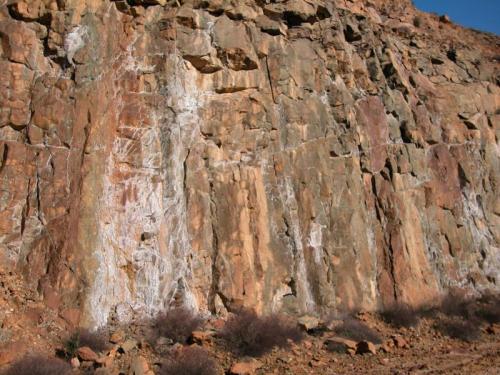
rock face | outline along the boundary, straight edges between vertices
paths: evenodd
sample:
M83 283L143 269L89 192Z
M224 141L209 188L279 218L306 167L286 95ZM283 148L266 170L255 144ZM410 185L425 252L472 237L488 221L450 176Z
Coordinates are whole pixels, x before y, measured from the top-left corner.
M0 261L2 268L19 273L57 310L79 312L82 326L102 327L112 316L122 321L155 313L179 303L204 311L245 306L264 312L283 310L296 314L349 308L378 309L396 300L415 305L431 301L450 288L460 287L475 292L499 288L500 253L499 70L500 39L461 28L415 10L408 1L244 0L182 1L8 0L0 8Z

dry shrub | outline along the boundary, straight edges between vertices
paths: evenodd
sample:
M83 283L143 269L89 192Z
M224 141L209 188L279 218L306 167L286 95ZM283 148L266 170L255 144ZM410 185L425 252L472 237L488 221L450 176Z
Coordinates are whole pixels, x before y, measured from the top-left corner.
M101 352L106 350L109 348L109 344L105 334L100 331L93 332L86 329L79 329L73 333L65 343L65 354L67 358L71 358L75 356L78 348L86 346L90 348L96 352Z
M437 323L435 328L443 334L452 338L461 340L467 342L471 342L479 339L481 334L479 321L473 320L464 321L456 320L447 320Z
M55 358L49 358L38 355L31 356L27 356L19 360L9 367L3 374L6 375L63 375L71 373L71 366L63 360Z
M405 304L395 304L384 310L381 314L384 320L388 323L398 328L405 327L405 328L414 327L418 325L420 319L419 314L416 310L409 306Z
M483 296L482 300L482 304L477 307L476 316L482 320L491 324L500 323L500 299L496 296L491 296L485 297Z
M158 315L154 323L155 332L156 338L161 337L169 338L175 342L182 343L186 343L193 331L199 328L203 322L203 319L196 313L184 307L180 307L172 309L165 313Z
M338 336L356 341L369 341L376 344L380 344L382 341L378 333L370 328L359 320L352 318L347 318L342 324L334 329L335 332Z
M422 17L418 16L415 16L413 19L413 25L418 28L422 26Z
M96 352L101 352L107 350L109 347L109 343L106 335L101 331L94 332L84 329L78 331L79 337L79 341L80 347L85 346L89 347Z
M470 319L474 317L474 303L470 299L466 298L462 295L457 293L452 292L443 299L441 306L441 312L448 316L455 317L460 317L464 319Z
M270 351L275 347L287 347L290 340L297 342L303 338L302 333L296 324L289 319L283 316L275 314L267 316L258 316L254 311L248 310L241 310L237 314L230 317L226 323L222 333L223 338L237 355L260 356Z
M167 359L162 365L159 375L216 375L217 373L215 361L211 358L207 352L199 347L193 346L184 348Z

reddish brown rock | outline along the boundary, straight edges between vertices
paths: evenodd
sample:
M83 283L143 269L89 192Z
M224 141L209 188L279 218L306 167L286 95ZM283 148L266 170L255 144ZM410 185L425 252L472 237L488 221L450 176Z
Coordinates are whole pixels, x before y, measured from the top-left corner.
M251 359L251 360L240 362L238 362L232 365L230 370L230 374L237 375L251 375L255 374L257 370L263 366L263 364L259 361L255 359Z
M85 346L83 347L78 348L77 353L80 360L93 362L97 361L99 357L98 356L91 348Z
M325 345L328 350L334 352L347 353L352 355L356 353L357 349L357 345L356 341L351 340L339 337L332 337L325 340Z
M79 368L80 366L80 362L78 358L76 357L73 358L72 357L70 361L71 367L75 368Z
M400 348L405 348L405 349L409 348L409 344L408 343L402 336L398 335L391 336L394 343L395 347Z
M375 345L371 342L367 341L362 341L356 344L356 354L367 354L365 353L375 354L377 353L377 349Z
M214 333L213 331L194 331L191 336L192 341L197 344L202 345L209 343L212 341Z
M263 313L279 310L298 316L332 310L372 310L399 301L416 307L437 298L451 286L460 285L469 291L498 290L500 207L496 182L499 178L497 136L500 91L498 87L498 37L471 31L429 16L418 30L411 27L417 14L410 1L294 1L269 3L246 0L235 2L207 2L205 9L187 2L143 1L11 1L0 4L0 266L23 276L34 294L41 296L71 326L98 328L113 318L121 323L156 314L172 301L221 315L245 306Z

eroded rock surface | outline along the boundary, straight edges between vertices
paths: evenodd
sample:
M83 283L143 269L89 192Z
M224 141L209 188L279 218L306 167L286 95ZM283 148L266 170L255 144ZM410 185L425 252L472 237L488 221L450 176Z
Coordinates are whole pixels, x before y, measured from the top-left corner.
M218 312L245 306L264 312L281 309L295 314L351 308L376 309L398 301L416 305L430 302L450 288L462 287L476 293L486 289L498 290L500 263L499 125L499 37L463 29L412 9L410 2L298 0L278 1L189 1L9 0L0 6L0 185L0 256L3 270L23 273L32 287L56 310L91 327L103 326L112 317L125 321L182 303L202 311Z

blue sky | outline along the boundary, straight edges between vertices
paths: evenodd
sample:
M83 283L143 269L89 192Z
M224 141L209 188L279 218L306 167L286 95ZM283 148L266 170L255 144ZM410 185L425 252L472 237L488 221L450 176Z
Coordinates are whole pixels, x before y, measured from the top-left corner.
M453 22L469 27L485 31L493 32L500 35L500 0L413 0L414 4L420 9L429 12L434 12L440 14L448 14Z

